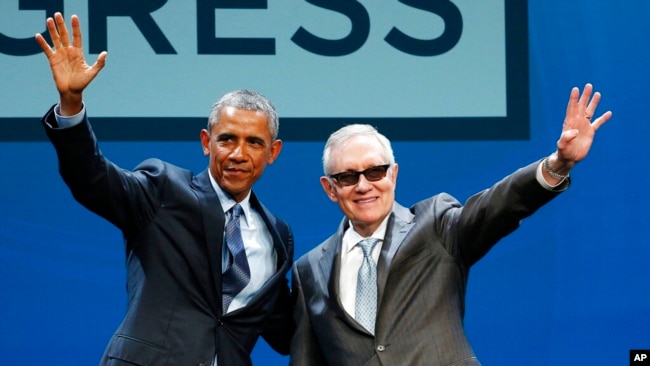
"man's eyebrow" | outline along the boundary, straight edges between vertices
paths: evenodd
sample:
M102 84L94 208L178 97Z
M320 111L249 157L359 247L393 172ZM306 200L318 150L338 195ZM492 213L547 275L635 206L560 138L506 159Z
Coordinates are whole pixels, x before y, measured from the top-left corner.
M217 135L218 140L219 139L230 138L232 138L236 136L232 133L227 132L223 132Z
M248 142L258 143L262 145L266 145L266 141L262 138L258 136L249 136L246 138Z

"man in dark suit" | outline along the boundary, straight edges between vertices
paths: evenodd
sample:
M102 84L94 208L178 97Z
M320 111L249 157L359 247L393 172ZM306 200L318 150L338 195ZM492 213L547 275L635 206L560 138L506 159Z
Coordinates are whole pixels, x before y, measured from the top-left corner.
M340 207L345 216L335 234L296 261L293 270L293 294L296 304L295 318L296 328L291 347L291 365L373 366L377 365L439 366L480 365L465 335L463 324L466 286L470 267L486 254L494 244L517 228L520 222L568 187L570 169L588 154L596 130L611 117L611 111L590 122L601 96L596 92L591 99L592 87L587 84L581 97L577 87L572 90L561 136L553 154L516 171L489 188L473 196L462 205L450 195L442 193L405 208L394 201L398 169L389 140L369 125L349 125L333 133L327 141L323 155L324 175L320 180L326 195Z
M123 170L102 155L85 113L82 93L105 64L106 52L101 53L93 66L86 64L81 46L81 34L78 17L71 17L72 38L68 33L63 17L58 13L46 22L53 44L52 49L40 34L35 37L48 59L61 102L51 108L43 119L43 125L57 152L61 174L76 200L90 210L116 225L123 233L127 259L128 308L126 316L110 341L101 361L101 365L251 365L250 354L260 335L278 352L288 355L292 329L291 302L286 275L292 264L293 240L289 226L265 209L251 189L267 164L271 164L279 155L282 145L278 137L278 116L270 102L258 93L242 90L228 93L213 106L207 127L200 135L204 155L210 157L207 169L198 175L157 159L146 160L132 171Z

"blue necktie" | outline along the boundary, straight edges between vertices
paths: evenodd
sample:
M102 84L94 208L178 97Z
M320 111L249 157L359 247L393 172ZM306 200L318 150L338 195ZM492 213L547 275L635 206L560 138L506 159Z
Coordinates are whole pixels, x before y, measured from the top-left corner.
M240 226L240 221L239 217L244 212L239 204L236 204L226 213L227 219L225 230L225 240L230 260L230 265L222 275L222 301L223 313L225 314L233 299L250 281L250 271L241 233Z
M375 328L376 311L377 305L377 281L376 264L372 256L372 252L379 240L375 238L369 238L361 241L358 244L362 249L364 257L358 273L357 286L355 305L355 319L372 334L374 334Z

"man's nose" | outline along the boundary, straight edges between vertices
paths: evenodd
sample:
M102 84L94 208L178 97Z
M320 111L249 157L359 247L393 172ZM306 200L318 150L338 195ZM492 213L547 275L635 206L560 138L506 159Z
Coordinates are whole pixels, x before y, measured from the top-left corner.
M234 149L231 151L230 156L233 159L241 160L246 158L246 144L237 144Z
M368 181L364 174L360 174L359 179L356 185L355 189L358 191L366 191L372 188L372 185L370 181Z

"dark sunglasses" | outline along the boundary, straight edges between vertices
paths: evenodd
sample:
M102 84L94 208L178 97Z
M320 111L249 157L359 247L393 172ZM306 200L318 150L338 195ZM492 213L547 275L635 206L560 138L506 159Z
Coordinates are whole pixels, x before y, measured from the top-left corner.
M334 174L330 174L329 177L337 181L339 185L344 186L349 186L357 184L360 176L363 174L368 181L377 181L385 177L390 164L374 166L362 171L346 171L339 173Z

